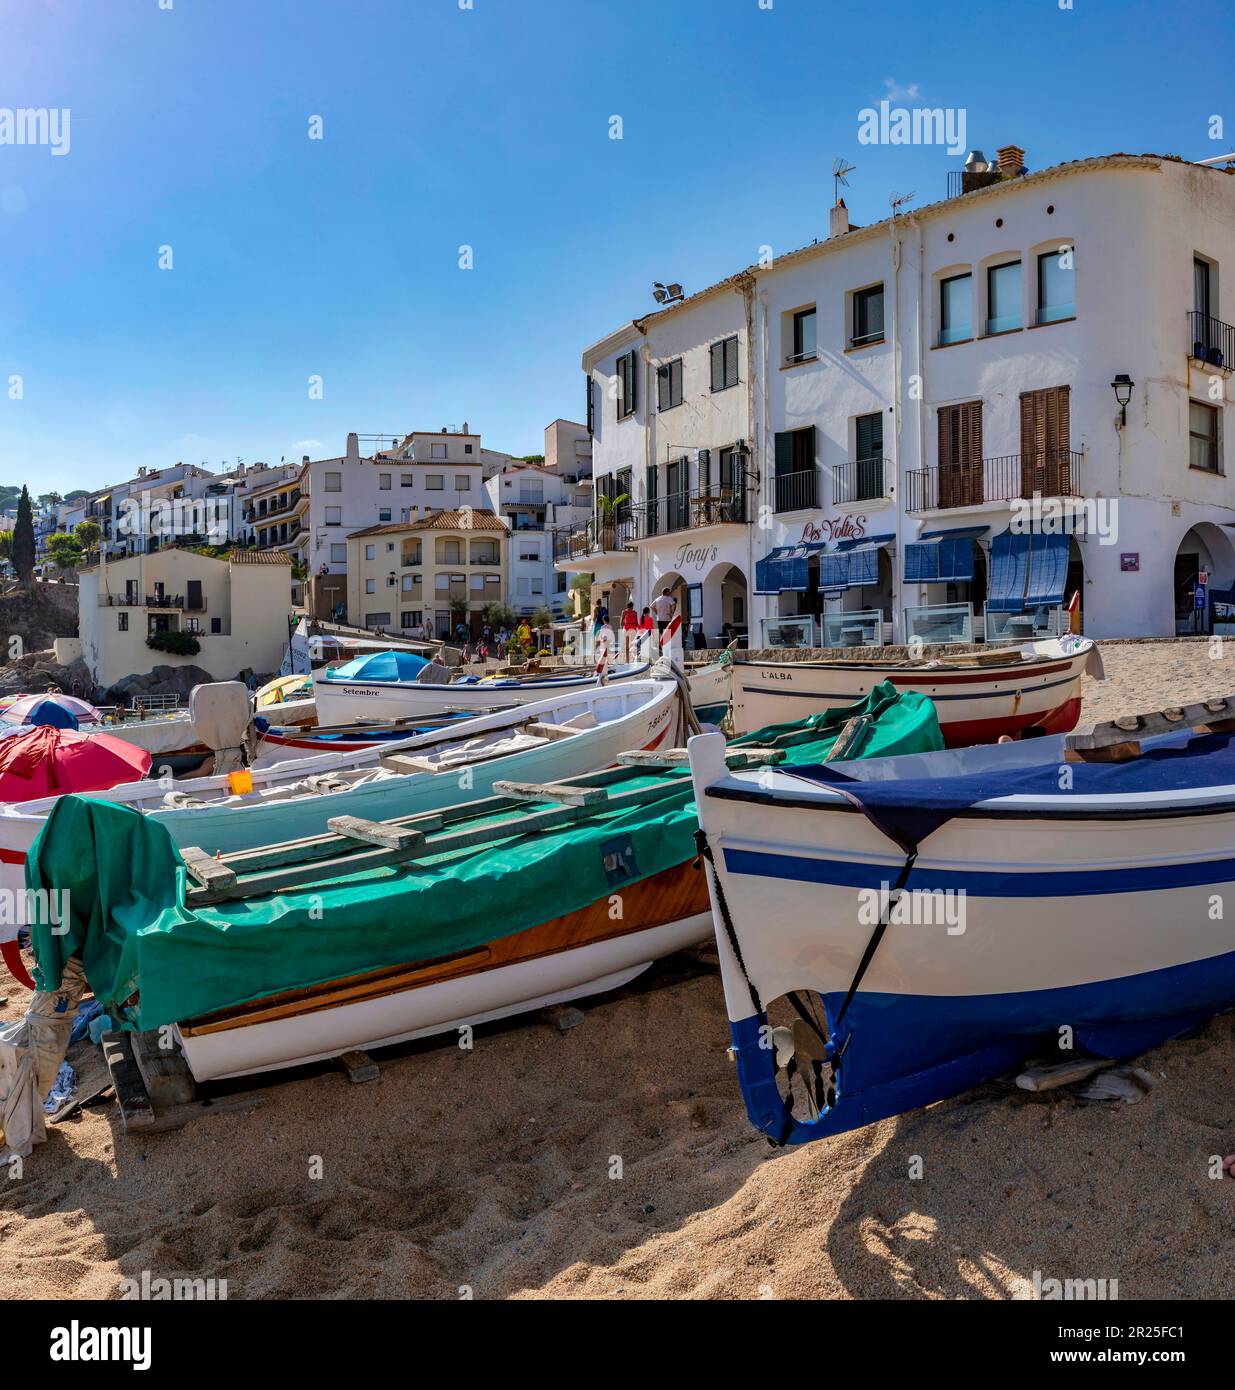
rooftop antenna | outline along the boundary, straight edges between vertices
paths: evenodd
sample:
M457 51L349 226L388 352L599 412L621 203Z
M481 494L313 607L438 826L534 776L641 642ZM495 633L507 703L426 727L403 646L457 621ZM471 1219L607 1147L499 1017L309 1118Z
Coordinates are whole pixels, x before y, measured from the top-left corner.
M913 200L916 195L915 191L911 191L903 195L891 194L889 200L893 218L897 216L905 206Z
M832 174L834 181L834 204L840 202L840 186L848 186L848 174L855 171L857 166L847 163L842 156L834 160L832 168Z

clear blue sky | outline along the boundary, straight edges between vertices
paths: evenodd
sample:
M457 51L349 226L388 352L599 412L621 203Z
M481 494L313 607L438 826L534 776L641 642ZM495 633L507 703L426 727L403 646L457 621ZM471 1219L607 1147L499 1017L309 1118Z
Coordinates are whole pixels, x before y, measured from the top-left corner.
M1229 7L1162 0L1006 0L850 4L826 0L598 0L374 0L173 0L170 12L153 0L0 0L0 107L70 108L70 152L0 144L0 482L30 481L34 491L101 486L144 465L340 453L347 430L391 433L469 421L495 449L539 453L545 423L582 412L580 349L650 307L652 280L682 280L689 292L752 261L762 243L786 251L825 233L835 155L858 165L846 195L855 222L885 217L889 193L916 190L918 206L942 196L953 160L941 148L859 146L858 111L890 93L899 104L965 108L969 145L1023 144L1031 169L1096 152L1151 150L1201 159L1235 147L1235 24ZM1226 120L1225 142L1207 138L1213 114ZM462 243L474 247L475 269L456 268ZM309 375L324 377L324 400L308 399ZM24 400L8 400L10 374L23 376ZM158 247L172 246L174 270L157 269ZM323 117L324 139L308 139L310 116ZM624 117L624 139L608 138L612 114Z

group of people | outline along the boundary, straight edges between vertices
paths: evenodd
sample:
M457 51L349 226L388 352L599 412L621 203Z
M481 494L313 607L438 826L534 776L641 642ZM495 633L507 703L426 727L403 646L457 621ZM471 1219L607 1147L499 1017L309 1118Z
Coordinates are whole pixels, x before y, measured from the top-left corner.
M677 601L667 587L651 604L638 611L632 601L628 602L619 619L621 660L627 661L650 656L677 611ZM596 642L607 641L611 650L615 645L609 610L602 600L597 600L593 612L593 637ZM650 638L655 631L657 639L655 643Z

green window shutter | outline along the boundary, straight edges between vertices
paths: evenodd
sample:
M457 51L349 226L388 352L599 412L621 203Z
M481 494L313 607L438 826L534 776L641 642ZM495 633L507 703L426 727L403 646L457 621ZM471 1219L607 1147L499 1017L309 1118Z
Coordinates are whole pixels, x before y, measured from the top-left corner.
M861 460L882 457L882 414L872 414L856 418L856 459Z
M791 432L775 433L774 447L775 473L777 477L783 476L793 471L793 437Z
M670 367L662 365L657 368L657 380L658 410L663 411L669 408L671 392Z
M724 385L724 343L713 343L710 349L711 389L714 392L722 390Z

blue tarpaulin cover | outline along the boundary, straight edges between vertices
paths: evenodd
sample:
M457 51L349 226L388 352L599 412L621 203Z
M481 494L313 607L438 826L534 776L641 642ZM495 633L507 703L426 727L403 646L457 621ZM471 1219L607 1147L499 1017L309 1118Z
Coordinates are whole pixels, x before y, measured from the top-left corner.
M389 650L361 656L326 673L326 679L354 682L375 681L415 681L421 671L428 663L425 658L405 650Z
M792 776L831 786L859 805L870 821L907 852L956 815L987 799L1010 796L1060 796L1059 767L1054 764L986 771L944 777L872 781L861 781L846 775L832 763L792 767ZM1235 748L1230 734L1197 737L1181 745L1151 749L1127 762L1069 764L1073 782L1065 796L1107 795L1120 798L1139 793L1235 787Z

